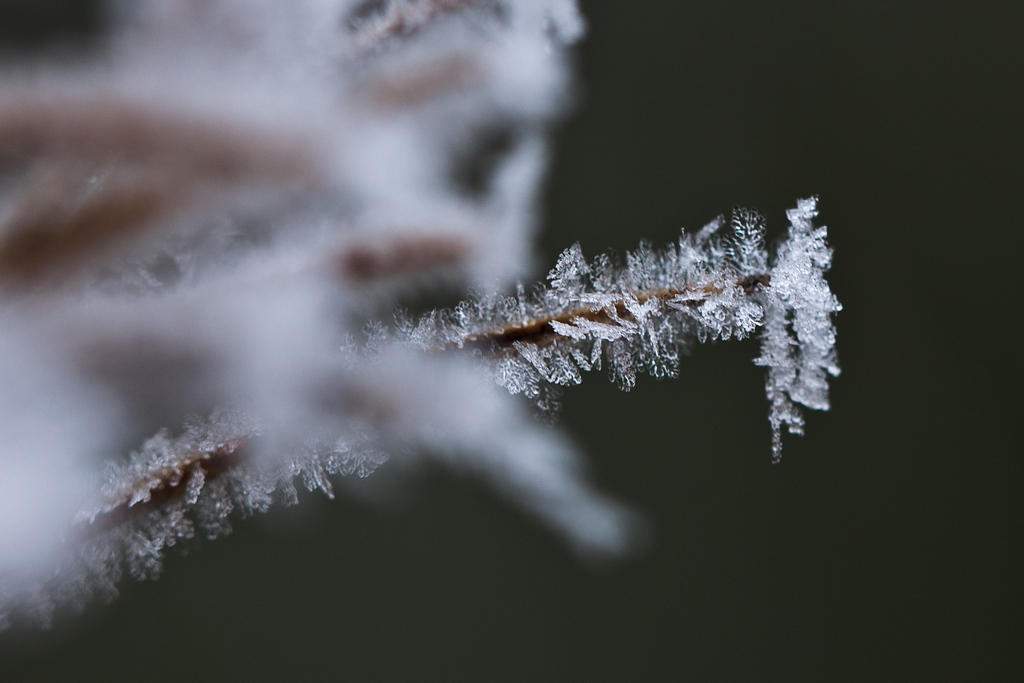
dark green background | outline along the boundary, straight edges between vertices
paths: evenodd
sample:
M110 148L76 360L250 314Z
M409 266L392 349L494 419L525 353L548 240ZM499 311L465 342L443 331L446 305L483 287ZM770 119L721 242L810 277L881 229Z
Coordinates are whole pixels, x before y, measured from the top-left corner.
M771 466L762 371L749 362L758 353L754 342L699 348L674 381L643 380L627 395L596 375L566 395L562 425L584 446L601 487L645 512L654 532L648 552L620 564L592 567L575 560L555 537L472 480L433 471L383 507L346 496L330 503L314 496L296 508L239 523L233 535L171 560L157 583L124 582L121 599L59 623L50 633L0 635L0 680L336 679L358 681L727 681L1024 680L1024 457L1013 415L1020 413L1022 116L1024 2L807 1L583 2L592 29L579 51L581 106L559 133L542 243L544 266L576 239L589 254L649 238L658 245L736 205L760 208L776 233L794 199L816 193L837 254L830 281L845 307L837 320L843 374L834 384L832 412L811 415L806 438L787 438L783 464ZM28 35L15 28L10 0L0 0L0 36ZM52 0L40 7L86 7Z

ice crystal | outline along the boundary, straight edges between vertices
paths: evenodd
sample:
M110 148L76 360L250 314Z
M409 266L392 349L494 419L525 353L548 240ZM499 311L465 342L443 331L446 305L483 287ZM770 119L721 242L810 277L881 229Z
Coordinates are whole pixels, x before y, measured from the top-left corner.
M761 356L754 362L769 368L766 389L771 406L770 418L773 429L773 454L776 459L781 455L781 429L784 423L790 433L803 434L804 421L797 404L824 411L829 408L827 375L837 376L840 372L835 353L835 330L830 316L842 308L822 274L830 267L832 251L826 244L826 227L814 228L812 221L817 212L815 199L802 200L787 214L791 224L787 240L779 248L773 272L773 284L769 291Z

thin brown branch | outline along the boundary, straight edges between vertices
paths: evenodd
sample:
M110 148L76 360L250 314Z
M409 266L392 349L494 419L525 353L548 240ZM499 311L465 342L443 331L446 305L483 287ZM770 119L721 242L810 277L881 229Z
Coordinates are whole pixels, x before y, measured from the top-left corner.
M580 307L556 315L540 317L517 324L468 336L460 342L450 342L443 350L454 348L476 348L493 355L500 355L512 352L516 341L542 346L552 343L559 336L554 327L553 322L568 324L578 319L602 323L612 323L613 319L606 307L598 308ZM709 283L701 287L665 288L637 294L636 301L641 304L653 299L669 300L684 294L699 294L696 298L686 299L686 305L697 307L709 296L724 290L722 283ZM749 294L754 292L758 286L770 285L770 275L759 274L739 279L734 284ZM633 317L623 299L612 303L616 317L630 321Z
M182 205L198 188L195 179L161 169L122 169L96 174L94 169L80 165L55 164L31 180L8 220L0 226L0 277L7 283L23 288L55 275L66 277L74 270L73 264L82 262L104 247L139 235L143 226Z
M247 128L243 125L218 121L186 112L170 112L164 107L113 96L8 91L0 93L0 159L66 158L87 160L94 163L115 162L138 162L179 167L207 177L232 180L244 177L311 180L317 176L317 160L308 141Z
M138 237L158 219L188 205L199 192L246 181L287 182L318 186L322 181L311 146L300 138L207 119L195 114L165 112L152 105L118 98L0 91L0 162L29 164L30 172L20 197L14 197L14 208L0 226L0 279L19 288L69 276L76 264L95 255L97 250Z
M423 235L396 235L390 238L370 240L352 243L340 250L332 259L334 272L345 281L357 284L363 284L397 276L415 275L440 268L449 267L463 263L474 249L464 233L452 232L448 233L430 233Z
M187 454L177 465L153 472L131 489L119 491L117 497L102 501L102 512L92 519L88 526L90 533L100 533L158 508L167 501L179 498L185 494L190 478L200 470L206 483L241 464L246 460L249 438L238 438L219 445L211 451L197 451ZM140 493L148 490L148 498L132 505L132 500Z

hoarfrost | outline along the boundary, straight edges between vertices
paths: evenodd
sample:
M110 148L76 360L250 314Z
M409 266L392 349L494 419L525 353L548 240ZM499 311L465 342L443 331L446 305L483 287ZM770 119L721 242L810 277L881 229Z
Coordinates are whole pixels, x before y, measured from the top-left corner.
M813 227L817 199L809 198L787 213L791 227L772 255L765 245L765 218L754 212L738 208L733 214L731 236L718 235L724 221L717 218L694 236L684 232L677 244L657 252L646 244L626 255L625 265L616 269L606 254L587 262L577 243L564 252L548 276L548 285L527 296L521 291L512 300L480 299L475 310L460 309L457 326L444 324L453 316L435 311L415 326L417 342L422 348L474 347L490 362L495 381L513 394L520 393L545 403L544 385L568 386L581 383L582 373L607 365L612 381L627 391L635 386L637 372L660 378L677 375L679 358L693 343L747 338L760 329L761 354L754 362L767 367L766 393L769 400L773 459L780 458L782 425L792 433L802 433L804 421L797 404L821 411L829 408L827 375L838 375L832 315L842 309L823 276L831 264L831 250L826 243L827 229Z
M637 373L674 377L680 358L694 342L748 337L760 328L776 458L783 429L802 431L800 406L827 409L827 376L838 374L831 317L840 307L822 277L832 257L812 199L791 210L789 236L772 257L764 247L764 220L752 212L734 213L731 236L721 236L722 218L661 251L644 243L619 266L606 254L587 261L577 243L560 257L544 286L502 297L501 290L524 275L548 153L547 133L570 99L567 48L585 29L573 0L406 0L368 4L351 0L110 1L117 20L102 58L73 70L57 66L0 74L0 154L5 162L0 208L0 607L0 628L20 619L47 624L57 609L114 598L121 577L156 578L168 548L229 533L234 520L299 501L299 487L333 497L339 476L367 477L388 461L432 460L474 474L557 531L580 553L624 553L635 536L635 517L591 486L572 443L537 420L512 394L521 394L549 413L557 409L559 391L602 369L625 391L635 386ZM393 328L364 321L428 282L474 284L480 291L457 307L414 318L399 313Z
M824 280L823 273L830 267L832 251L826 244L826 227L814 228L812 221L817 214L816 199L810 198L799 202L797 207L787 213L790 223L788 238L780 247L772 273L773 281L768 293L766 322L762 340L762 353L755 363L769 367L766 389L771 406L770 418L773 429L773 455L777 460L781 454L781 429L784 424L791 433L803 433L803 417L794 403L824 411L829 408L827 375L838 376L840 371L835 352L835 332L831 316L842 308Z

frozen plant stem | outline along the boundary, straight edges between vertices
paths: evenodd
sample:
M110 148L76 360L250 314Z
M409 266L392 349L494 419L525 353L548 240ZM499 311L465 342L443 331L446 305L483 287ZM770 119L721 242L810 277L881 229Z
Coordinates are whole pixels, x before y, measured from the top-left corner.
M514 344L528 342L540 347L553 342L559 337L559 330L565 330L565 326L574 323L586 323L611 324L618 320L636 322L625 300L621 299L608 303L613 312L586 307L581 307L559 314L531 320L499 329L468 335L461 343L461 347L480 348L493 355L510 354L515 348ZM686 306L697 307L705 300L704 295L720 294L723 288L708 284L700 288L664 289L634 294L636 303L642 305L651 300L667 300L684 301ZM737 280L735 284L749 294L758 285L764 286L770 284L770 276L762 274ZM445 349L458 345L450 341Z
M623 554L634 539L634 514L590 485L577 450L561 431L539 423L520 393L551 414L562 389L603 368L627 391L640 371L660 378L676 375L680 356L696 343L759 335L776 461L784 431L803 432L802 408L827 409L828 376L837 374L832 316L840 308L823 277L832 257L811 198L790 211L788 233L769 250L762 217L742 210L658 251L644 244L618 265L607 255L585 260L577 244L565 251L543 285L503 296L526 273L548 154L547 134L571 101L570 48L585 28L572 0L108 0L114 20L101 56L70 69L66 63L0 71L0 472L0 622L48 623L56 609L114 597L122 574L153 579L169 546L228 533L232 520L298 500L297 485L332 496L339 477L430 461L479 477L585 554ZM439 283L480 292L456 307L413 319L399 313L392 327L365 322L395 308L411 293Z
M538 287L531 296L487 297L427 316L416 325L400 320L404 338L420 348L448 350L456 348L472 350L489 362L494 379L511 392L533 397L542 409L554 409L550 388L581 383L581 373L608 365L612 379L629 391L639 370L657 377L675 376L680 356L695 341L742 339L761 327L762 354L755 362L768 368L767 391L771 406L774 460L781 458L781 432L784 424L791 433L802 433L803 419L797 404L816 409L828 409L826 375L838 375L831 315L841 308L822 276L832 262L824 228L813 228L817 200L811 198L789 212L790 229L772 257L764 245L764 219L753 212L738 210L732 218L732 235L719 235L723 220L717 219L695 235L683 234L678 244L656 252L647 245L627 255L625 267L617 268L606 255L587 262L577 244L562 254L545 287Z

